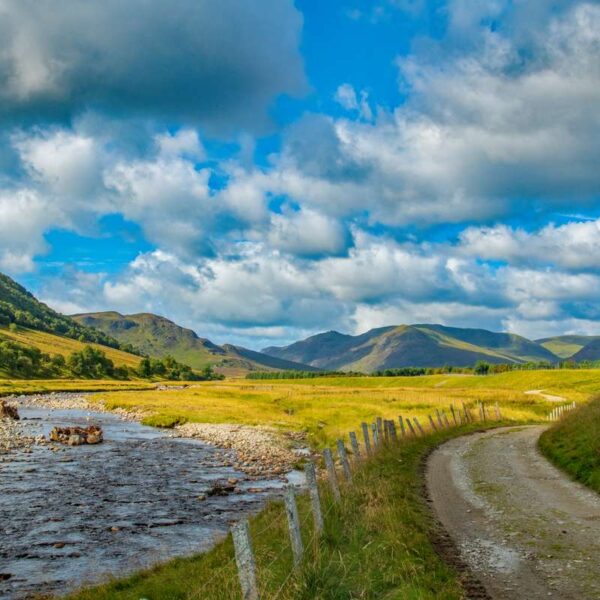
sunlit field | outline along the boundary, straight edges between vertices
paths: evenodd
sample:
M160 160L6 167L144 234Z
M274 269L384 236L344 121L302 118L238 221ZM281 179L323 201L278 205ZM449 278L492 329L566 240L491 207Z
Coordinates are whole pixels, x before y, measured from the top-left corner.
M574 370L570 371L551 371L517 372L487 376L441 375L422 377L399 377L393 378L357 377L324 378L297 380L234 380L196 383L187 388L164 391L126 391L97 394L93 400L102 401L110 408L140 408L149 413L145 423L166 426L180 422L234 423L271 426L282 429L306 431L312 444L318 448L358 428L362 421L371 421L377 416L396 420L399 415L420 417L424 423L428 415L444 408L449 415L450 404L457 408L464 403L477 415L477 406L480 401L488 404L490 416L495 417L495 403L499 404L503 418L518 421L542 421L556 404L538 394L526 393L535 390L581 402L600 389L600 370Z
M138 380L132 381L102 380L76 380L72 379L68 380L57 379L47 380L32 380L0 379L0 396L4 396L26 394L60 392L89 392L117 390L147 390L154 389L156 384Z

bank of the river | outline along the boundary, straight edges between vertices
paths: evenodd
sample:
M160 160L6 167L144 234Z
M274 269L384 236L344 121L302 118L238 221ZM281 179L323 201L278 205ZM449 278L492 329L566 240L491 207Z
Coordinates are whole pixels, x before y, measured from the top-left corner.
M270 475L248 475L235 466L238 461L236 450L218 448L196 440L175 438L168 432L139 424L134 415L99 411L85 395L55 394L50 396L18 398L21 421L4 421L12 439L16 439L14 430L23 443L0 455L0 597L10 599L26 598L35 593L65 592L85 582L90 583L114 573L133 571L176 556L187 555L208 549L227 532L231 522L261 509L267 499L280 494L288 478ZM38 441L54 426L76 425L83 426L92 423L102 425L105 441L101 445L71 448L57 445L43 445Z
M394 448L382 451L355 474L352 486L344 486L340 505L333 504L326 485L321 490L325 514L325 531L319 540L313 538L312 519L306 497L299 497L299 509L306 555L300 568L294 572L285 515L281 504L272 504L250 521L261 599L346 600L350 598L407 598L423 600L457 600L466 598L465 575L446 564L438 554L432 540L439 539L437 526L423 495L423 463L431 450L446 439L473 431L476 427L468 426L405 442ZM240 596L231 538L227 538L209 552L190 558L177 559L128 578L85 590L71 596L68 600L163 600L188 600L204 598L214 600L238 600Z

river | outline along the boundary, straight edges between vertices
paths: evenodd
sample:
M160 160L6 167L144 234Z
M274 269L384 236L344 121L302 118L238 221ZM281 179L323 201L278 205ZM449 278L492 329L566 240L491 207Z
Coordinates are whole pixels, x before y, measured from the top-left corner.
M104 431L104 443L95 446L65 447L59 452L51 452L46 446L34 447L31 453L16 452L0 464L0 598L15 600L42 593L63 594L82 585L97 582L111 574L121 575L179 555L187 555L207 550L228 531L229 523L243 514L259 511L268 497L280 493L285 483L283 479L260 480L251 479L231 466L231 454L196 441L171 438L166 432L122 419L113 414L80 410L55 410L20 407L21 419L28 429L47 435L53 426L100 424ZM227 496L207 495L215 483L236 480L237 491Z

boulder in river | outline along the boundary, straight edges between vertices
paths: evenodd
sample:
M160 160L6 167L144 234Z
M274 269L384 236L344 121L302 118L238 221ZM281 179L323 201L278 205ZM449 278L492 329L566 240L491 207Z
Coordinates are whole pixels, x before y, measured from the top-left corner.
M5 419L3 418L14 420L18 420L20 419L17 408L11 405L7 404L4 400L0 400L0 419Z
M50 434L50 439L53 441L58 442L72 446L77 446L87 444L97 444L103 441L103 433L101 427L94 425L85 428L77 427L63 427L65 428L54 427Z

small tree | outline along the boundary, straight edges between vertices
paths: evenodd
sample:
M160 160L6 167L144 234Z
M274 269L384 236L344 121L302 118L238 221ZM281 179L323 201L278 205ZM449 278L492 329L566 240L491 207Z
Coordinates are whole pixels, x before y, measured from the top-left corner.
M485 361L479 360L475 365L474 369L474 373L477 375L486 375L489 373L490 369L490 364Z

